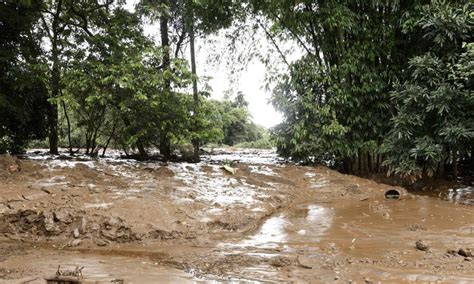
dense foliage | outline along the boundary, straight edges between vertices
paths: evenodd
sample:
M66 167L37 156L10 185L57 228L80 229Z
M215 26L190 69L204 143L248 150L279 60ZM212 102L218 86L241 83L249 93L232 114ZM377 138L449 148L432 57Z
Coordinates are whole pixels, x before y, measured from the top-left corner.
M356 174L391 173L414 179L435 176L458 175L460 164L472 163L474 151L473 61L474 5L466 0L355 1L275 0L149 0L139 1L133 12L126 10L123 1L22 0L1 2L0 15L0 152L20 152L31 139L41 140L48 136L50 152L56 155L59 146L67 146L71 154L82 147L88 155L97 155L112 146L146 159L151 150L158 149L164 159L171 159L174 150L192 145L192 160L199 161L199 146L212 143L252 147L271 147L273 143L267 131L252 123L244 97L240 94L222 101L211 100L207 89L198 90L199 76L195 58L195 41L233 25L232 44L252 38L239 38L244 27L263 30L273 48L273 57L280 56L287 69L269 68L269 86L274 86L272 103L284 116L284 121L272 130L279 154L300 162L327 162L343 171ZM304 54L296 60L289 60L284 50L287 45L298 45ZM144 27L150 24L156 27L159 40L145 34ZM248 59L259 50L253 49L232 58ZM275 61L255 54L271 67Z
M473 149L474 137L474 97L473 93L474 73L474 43L467 41L472 41L474 30L474 12L471 5L455 5L440 1L431 6L427 5L420 8L421 17L415 20L413 26L407 25L406 29L407 34L415 30L419 30L428 42L429 49L424 53L410 59L407 72L408 76L406 80L396 85L391 97L397 111L392 119L391 129L385 141L386 151L388 155L385 162L391 172L415 178L445 174L445 166L450 165L454 176L458 176L458 160L468 156Z
M0 9L0 128L0 153L11 152L15 153L20 151L29 139L43 139L46 134L46 118L45 111L48 106L46 87L40 75L43 67L37 59L40 53L40 39L34 28L34 24L40 16L37 12L38 2L34 1L27 7L17 2L0 2Z
M300 59L289 64L289 71L275 78L278 83L274 92L273 103L285 116L285 121L274 129L279 153L296 161L311 162L330 162L340 169L350 173L363 174L388 171L415 179L423 176L444 175L444 167L453 167L453 175L457 175L456 166L460 157L469 156L473 146L472 65L473 5L465 1L252 1L254 13L272 19L271 36L283 40L288 38L300 44L305 53Z

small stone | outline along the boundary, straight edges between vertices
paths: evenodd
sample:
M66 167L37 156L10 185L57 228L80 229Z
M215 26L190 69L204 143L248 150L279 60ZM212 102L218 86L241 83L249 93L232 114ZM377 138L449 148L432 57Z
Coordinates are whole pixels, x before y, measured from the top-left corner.
M456 250L452 249L448 249L447 252L448 255L456 256L458 253Z
M72 241L69 243L70 248L71 247L79 246L81 244L81 240L80 239L76 239Z
M73 222L73 218L69 211L66 209L63 208L55 211L54 210L53 216L54 214L54 221L57 222L62 222L68 224L72 223Z
M429 247L427 243L426 242L422 240L418 240L417 242L416 240L416 248L419 250L424 251L428 251Z
M458 254L467 258L469 257L473 257L473 255L470 249L465 249L461 248L460 250L459 248Z
M107 244L107 242L101 239L95 239L94 241L96 245L101 246L106 246Z
M472 261L472 258L470 257L465 257L464 260L470 262Z
M18 164L13 164L8 167L8 171L11 173L14 173L19 171L19 167Z
M74 238L77 238L75 239L79 238L80 234L79 229L77 228L75 228L73 232Z
M425 231L427 230L425 226L417 224L412 224L408 226L408 230L413 231Z

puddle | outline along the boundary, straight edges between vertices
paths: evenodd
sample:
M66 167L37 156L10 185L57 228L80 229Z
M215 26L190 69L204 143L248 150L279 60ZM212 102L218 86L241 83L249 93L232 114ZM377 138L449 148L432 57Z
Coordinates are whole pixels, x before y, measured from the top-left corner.
M290 223L282 213L281 215L274 217L268 219L261 227L258 233L252 236L248 239L244 240L236 246L251 246L265 248L275 248L280 246L287 241L286 226Z
M297 243L295 244L304 243L319 242L331 225L333 217L333 213L332 210L327 208L316 205L309 205L306 209L302 210L302 213L294 212L290 224L287 229L290 233L288 243Z
M286 161L278 156L275 149L267 150L240 149L235 151L223 152L220 150L216 150L214 154L210 155L203 155L202 157L203 161L214 163L232 162L236 162L250 164L257 164L274 165L282 163Z
M270 168L266 166L258 166L250 165L249 168L251 173L255 173L270 176L276 176L277 174Z
M251 247L267 249L284 248L290 251L301 245L309 245L317 243L324 237L325 233L330 227L332 222L333 214L333 210L316 205L308 205L308 206L297 209L288 213L282 213L266 220L260 228L257 233L235 244L223 244L224 246L247 247Z
M114 204L112 203L85 203L84 206L86 208L104 209L105 209L111 206L112 205Z
M192 196L192 199L203 201L207 203L223 205L243 205L247 207L251 207L259 203L256 196L265 197L262 193L257 193L257 188L250 186L243 180L239 180L229 175L225 174L219 166L213 165L206 165L207 169L203 169L204 164L192 164L183 163L179 164L171 164L170 167L175 173L175 177L186 185L186 187L177 187L176 192L180 198Z
M87 283L110 283L114 280L121 279L126 283L196 283L193 279L192 275L176 269L162 267L146 258L98 255L69 252L32 251L27 258L18 258L14 257L2 262L2 268L15 267L19 267L36 272L36 276L22 279L18 279L10 283L45 283L44 278L54 276L59 264L62 270L73 270L77 267L84 267L83 272L83 281Z

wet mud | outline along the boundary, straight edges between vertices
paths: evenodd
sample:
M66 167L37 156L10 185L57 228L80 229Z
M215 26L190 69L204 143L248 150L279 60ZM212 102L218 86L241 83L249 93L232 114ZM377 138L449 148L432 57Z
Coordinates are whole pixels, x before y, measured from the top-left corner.
M122 281L126 283L154 283L158 280L169 283L206 282L216 280L339 282L402 281L426 281L473 282L474 210L470 188L453 190L451 202L434 197L414 195L403 189L336 172L324 167L308 167L285 164L272 152L219 152L204 157L204 161L198 164L178 163L140 162L112 157L102 159L50 157L40 151L21 158L0 155L0 283L44 283L44 278L54 275L60 264L65 270L83 266L83 283L106 283ZM400 193L399 199L386 199L385 193L392 188ZM231 162L236 170L234 175L223 169L222 164Z

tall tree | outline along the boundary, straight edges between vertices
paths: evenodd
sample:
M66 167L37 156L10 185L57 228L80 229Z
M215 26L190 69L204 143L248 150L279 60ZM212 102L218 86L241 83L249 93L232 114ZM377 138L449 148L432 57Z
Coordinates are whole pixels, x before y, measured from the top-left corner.
M410 59L409 68L405 71L408 79L397 85L392 95L392 101L396 108L396 112L392 120L390 132L385 141L387 156L385 163L389 166L389 172L413 179L436 176L443 177L448 167L455 181L458 176L458 164L462 157L469 155L474 144L474 101L473 88L474 72L472 67L474 60L474 5L470 3L441 1L433 1L428 5L422 6L414 18L408 19L405 31L407 33L421 32L429 47L428 51Z
M48 49L46 59L50 68L49 73L48 87L50 96L50 105L48 113L49 137L50 154L58 154L58 103L57 99L60 95L62 90L61 77L62 67L65 62L64 54L68 46L72 41L74 36L80 33L85 34L92 37L93 35L89 28L90 17L108 8L113 2L113 0L108 0L103 3L99 1L83 2L68 0L48 0L43 2L40 8L41 18L40 27L44 31Z
M381 170L382 150L383 139L389 129L386 122L390 119L391 107L389 94L392 88L392 83L407 64L407 60L414 51L411 41L401 34L400 18L414 7L418 1L397 1L393 2L375 1L286 1L249 1L255 15L268 19L272 26L266 29L267 35L273 38L291 39L305 51L305 55L300 59L290 64L288 73L276 79L280 81L276 89L273 104L285 115L285 121L275 129L277 137L277 145L281 154L299 160L311 162L321 162L331 159L342 169L350 173L363 174Z
M41 1L5 1L0 3L0 127L0 153L10 152L15 153L21 152L30 139L43 139L46 133L46 123L44 114L48 104L47 99L47 93L42 74L44 64L39 60L41 52L40 46L41 42L40 36L35 28L35 24L40 15L38 9Z

